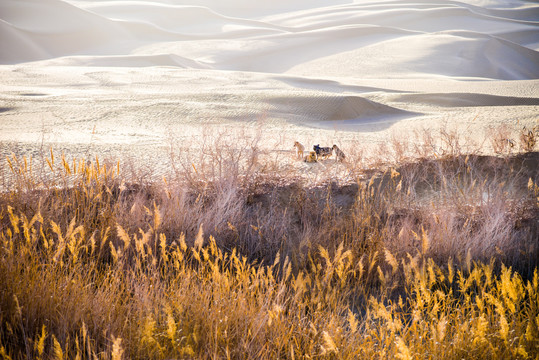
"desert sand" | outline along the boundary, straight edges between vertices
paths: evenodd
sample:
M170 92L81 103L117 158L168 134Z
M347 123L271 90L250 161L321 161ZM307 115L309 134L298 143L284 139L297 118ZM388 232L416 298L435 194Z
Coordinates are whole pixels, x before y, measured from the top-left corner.
M320 1L306 0L259 2L244 0L99 0L1 0L0 7L0 154L2 158L11 154L37 157L52 148L73 157L135 158L138 165L165 169L170 152L191 152L212 136L226 134L233 145L235 137L260 137L260 146L270 153L293 155L293 141L298 140L309 148L318 143L327 146L337 143L347 153L362 147L367 152L394 137L414 140L413 134L420 129L456 128L488 153L487 131L505 124L515 129L539 124L539 4L516 0L415 1L403 0Z

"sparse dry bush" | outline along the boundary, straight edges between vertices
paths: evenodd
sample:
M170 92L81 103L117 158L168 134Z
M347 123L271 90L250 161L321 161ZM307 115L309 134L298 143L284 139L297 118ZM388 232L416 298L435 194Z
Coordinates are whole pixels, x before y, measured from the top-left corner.
M539 126L532 127L534 128L529 129L525 127L520 131L520 143L521 149L528 152L533 151L537 143L537 141L539 134Z
M512 151L516 144L512 137L512 133L510 127L504 124L497 127L490 128L487 133L492 148L495 154L506 155Z
M433 157L440 157L441 155L436 139L437 139L431 130L426 128L416 129L414 132L415 137L417 140L413 145L415 156L420 159L425 159Z

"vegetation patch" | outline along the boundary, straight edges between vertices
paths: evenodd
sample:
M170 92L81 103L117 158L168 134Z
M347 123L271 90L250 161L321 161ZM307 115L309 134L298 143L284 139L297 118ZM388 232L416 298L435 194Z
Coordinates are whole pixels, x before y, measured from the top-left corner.
M299 359L322 358L479 359L536 358L539 354L539 176L537 169L539 153L527 152L490 155L453 153L435 154L411 161L399 156L400 162L388 161L374 168L354 167L353 154L334 166L348 166L348 180L328 178L313 185L291 172L283 174L253 155L246 164L242 158L215 157L220 166L217 173L210 159L178 168L173 178L144 183L125 176L119 163L56 158L52 152L46 159L47 176L37 176L29 159L8 158L13 185L0 195L0 356L6 359L71 359L276 358Z

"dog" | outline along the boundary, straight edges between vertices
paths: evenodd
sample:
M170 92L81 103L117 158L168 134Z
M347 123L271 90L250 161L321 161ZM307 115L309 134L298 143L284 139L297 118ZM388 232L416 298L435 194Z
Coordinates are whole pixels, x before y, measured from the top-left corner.
M332 148L328 147L320 147L319 144L313 146L313 150L314 150L317 156L317 158L326 159L331 156L332 156L333 150Z
M334 144L332 148L335 153L336 159L336 161L344 161L346 157L344 153L338 146Z
M310 150L309 155L305 156L303 161L305 162L312 163L317 162L317 155L315 151L311 151Z
M302 159L304 156L304 152L305 148L302 144L297 141L295 141L294 144L294 146L296 150L296 156L298 159Z

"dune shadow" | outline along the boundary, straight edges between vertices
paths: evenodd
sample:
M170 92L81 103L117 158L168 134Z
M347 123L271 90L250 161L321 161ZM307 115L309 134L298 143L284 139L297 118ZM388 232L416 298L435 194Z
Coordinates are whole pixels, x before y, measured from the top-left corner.
M474 93L425 93L421 94L415 93L413 94L402 94L392 98L392 100L397 101L409 102L426 104L439 106L442 107L465 107L488 106L534 106L539 105L539 98L531 97L524 97L504 96L484 94Z
M389 93L413 93L410 91L394 90L383 88L367 86L351 85L343 84L334 80L309 78L285 76L276 76L274 79L295 87L304 89L324 91L324 92L343 93L347 92L354 93L382 92Z
M37 97L46 96L49 94L43 93L33 93L29 92L31 93L22 93L19 95L26 97Z

